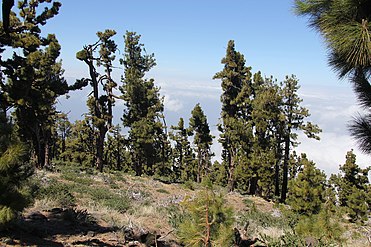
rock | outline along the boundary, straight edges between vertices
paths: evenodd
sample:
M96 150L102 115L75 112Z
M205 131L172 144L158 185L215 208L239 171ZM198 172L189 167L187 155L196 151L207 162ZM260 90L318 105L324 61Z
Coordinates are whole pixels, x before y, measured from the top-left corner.
M34 220L46 221L47 219L48 218L41 213L42 212L36 211L31 213L25 218L29 219Z
M95 236L95 232L91 231L88 231L86 234L86 236L91 238Z
M13 245L16 243L12 240L14 239L6 238L2 240L3 243L9 245Z

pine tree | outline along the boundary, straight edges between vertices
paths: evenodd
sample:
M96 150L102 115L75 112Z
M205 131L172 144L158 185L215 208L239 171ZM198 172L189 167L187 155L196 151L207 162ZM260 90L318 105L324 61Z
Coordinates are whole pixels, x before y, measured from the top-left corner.
M190 134L187 128L185 128L183 118L180 118L177 126L171 126L172 130L169 135L171 140L175 142L172 154L173 162L173 171L175 178L175 180L186 181L192 180L196 180L196 172L197 170L195 164L195 158L188 138Z
M127 32L125 36L125 53L122 62L124 66L124 75L120 89L122 93L122 98L125 102L125 107L122 120L124 127L129 128L128 142L131 158L136 175L139 176L144 172L149 175L153 175L156 172L162 173L168 171L167 162L168 157L167 152L169 144L165 130L163 111L164 112L163 99L159 94L159 89L154 84L154 79L145 79L145 74L156 65L153 53L149 55L144 54L143 44L139 42L140 36L133 32Z
M105 163L109 165L109 168L113 170L117 170L127 172L132 172L129 165L130 163L127 150L126 149L126 143L125 136L121 134L121 128L118 124L112 128L111 129L109 133L106 141L105 150Z
M324 173L315 167L314 163L306 158L302 153L300 161L300 166L302 166L302 170L298 173L297 177L291 179L290 184L288 196L288 204L291 206L292 210L300 214L309 215L316 214L320 211L322 203L324 202L324 196L326 181L326 177Z
M86 79L84 78L79 81L91 84L92 90L92 96L88 98L87 104L89 108L89 112L91 116L94 128L97 128L96 137L96 152L95 157L96 163L96 167L99 171L103 172L104 160L103 156L104 148L104 143L107 131L112 127L112 109L114 102L113 90L117 85L112 78L111 74L117 46L111 38L117 33L113 30L106 30L103 32L97 32L98 41L91 45L84 46L84 48L76 54L76 58L86 63L89 69L90 78ZM103 67L105 71L103 75L98 72L96 67ZM100 84L104 85L103 86L104 93L100 93Z
M367 0L354 1L332 0L334 1L322 0L315 1L309 0L296 0L296 10L299 15L304 15L309 16L309 21L310 25L322 34L329 49L329 63L333 69L337 71L340 78L349 75L359 102L361 106L367 112L356 117L349 127L351 134L358 142L360 149L366 153L371 153L371 115L370 111L371 103L371 87L370 83L371 65L371 40L370 36L371 28L371 2Z
M186 200L183 203L186 213L186 217L179 227L178 235L181 241L188 246L198 247L203 246L207 247L216 246L230 246L232 241L232 236L233 213L232 208L225 206L225 201L222 194L219 195L214 192L211 187L206 186L206 188L201 191L194 200Z
M66 148L65 152L61 153L62 159L67 161L76 163L82 166L90 167L94 167L95 163L96 146L95 142L96 140L93 126L90 119L86 118L82 120L78 120L71 125L71 131L70 135L66 138Z
M296 131L301 129L308 138L313 138L319 141L319 137L318 135L322 130L316 125L309 122L305 122L305 118L310 116L308 109L301 106L302 99L298 95L298 90L299 88L298 81L294 75L291 76L287 76L285 80L281 85L282 89L282 95L283 99L282 112L285 117L284 124L284 132L283 136L284 144L283 171L283 177L281 195L281 202L284 202L286 199L288 179L288 175L290 152L290 146L296 146L297 135Z
M23 141L30 142L37 158L36 163L38 167L49 166L49 152L50 148L51 132L54 121L53 117L56 113L55 104L57 97L67 93L70 88L62 77L63 71L61 67L61 62L57 60L60 53L60 46L54 34L49 34L45 37L41 36L41 26L46 24L47 21L57 15L61 4L56 1L45 1L19 1L18 6L19 14L11 12L7 30L1 30L0 35L2 49L1 52L7 51L13 56L3 60L6 56L2 56L0 63L2 72L7 77L7 81L0 84L4 93L3 98L7 103L7 107L15 107L16 123L18 125L19 133ZM13 49L20 49L22 53L13 53ZM46 6L43 11L39 13L42 5Z
M370 186L368 178L368 174L371 169L370 167L363 169L359 167L356 163L356 156L352 150L346 153L346 160L345 164L340 166L339 169L341 173L337 175L332 175L330 181L335 187L338 193L338 198L340 206L348 208L347 209L352 221L365 220L368 212L370 211L371 207L370 203L371 199L369 194Z
M197 174L196 181L201 182L204 177L210 174L211 164L211 158L213 154L210 149L211 149L212 141L214 137L210 134L210 131L206 116L201 108L200 104L196 104L194 108L191 113L191 117L189 121L189 130L191 134L194 138L193 143L194 143L197 156Z
M253 127L252 149L249 160L250 160L248 168L253 171L252 176L249 182L249 193L253 195L258 193L266 198L272 198L278 168L276 167L281 156L281 151L282 119L283 115L281 111L282 101L282 97L278 86L272 78L262 78L260 71L254 75L252 87L253 87L254 96L252 103L251 121L254 128Z
M53 156L57 159L61 159L66 162L65 157L61 157L61 153L62 154L66 152L66 140L70 137L72 125L68 118L68 115L64 113L58 113L56 116L54 135Z
M13 131L13 127L6 117L4 112L0 108L0 230L7 226L5 225L15 218L18 212L22 211L25 206L29 203L28 196L22 192L22 188L27 178L31 175L33 170L29 163L30 155L27 151L27 146L18 140ZM0 105L2 105L1 101Z
M218 126L221 133L219 142L221 143L223 148L222 153L223 162L225 163L228 173L228 189L233 190L235 186L235 179L236 169L239 159L247 154L242 149L242 147L248 148L249 136L251 132L251 126L246 123L251 117L251 103L250 101L252 93L251 88L251 68L245 66L245 60L243 55L235 50L234 40L229 40L227 48L226 55L221 62L224 66L223 70L215 74L213 79L221 79L221 84L223 92L221 98L222 106L221 119L222 123Z

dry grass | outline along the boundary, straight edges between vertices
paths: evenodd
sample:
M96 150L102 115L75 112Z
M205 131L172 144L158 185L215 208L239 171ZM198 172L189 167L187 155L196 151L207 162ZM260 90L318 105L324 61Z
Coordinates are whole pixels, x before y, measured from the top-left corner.
M170 222L168 207L177 206L183 199L188 197L193 198L200 191L196 184L196 189L192 190L181 185L177 184L165 184L147 177L137 177L120 173L108 174L108 173L92 175L78 173L75 175L69 171L68 176L62 176L61 173L40 172L36 175L40 180L44 181L56 180L61 183L69 184L74 190L72 192L76 199L77 208L87 210L97 221L101 225L107 227L114 227L120 229L127 227L139 229L145 229L151 232L155 232L163 236L174 230ZM274 209L274 203L265 200L259 197L249 196L245 196L235 192L230 193L226 193L225 188L217 188L218 192L225 194L227 205L232 207L236 215L244 215L254 206L263 213L270 214L279 209ZM129 209L123 212L120 212L104 204L104 198L101 200L92 200L92 196L88 192L95 189L100 190L104 190L113 195L120 195L128 198L130 205ZM250 228L252 234L263 234L271 237L277 239L284 234L284 230L277 225L264 227L251 221ZM26 211L44 211L55 207L59 207L55 200L51 200L47 198L36 200L34 205ZM364 236L355 240L349 237L349 246L370 246ZM175 239L175 235L169 235L169 239ZM86 184L76 184L81 181ZM88 181L93 181L90 186Z

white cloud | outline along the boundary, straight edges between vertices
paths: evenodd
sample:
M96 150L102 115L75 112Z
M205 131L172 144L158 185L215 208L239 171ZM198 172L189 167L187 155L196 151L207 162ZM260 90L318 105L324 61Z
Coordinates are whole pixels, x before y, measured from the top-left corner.
M353 149L357 157L357 164L363 167L368 166L371 160L371 157L363 154L358 150L355 143L347 133L324 132L326 133L322 133L320 141L312 140L308 140L304 135L300 135L301 145L296 149L297 153L306 153L309 159L313 160L316 164L318 168L325 171L328 176L332 173L338 173L339 164L340 165L345 163L345 156L347 152Z
M350 88L338 87L329 88L323 87L318 87L315 89L310 89L310 93L305 92L301 94L304 101L303 103L307 108L310 104L309 110L311 114L311 121L319 125L322 130L320 141L310 140L303 135L299 135L299 140L301 143L297 149L297 152L304 152L308 154L309 159L314 160L318 167L326 172L327 175L338 172L339 165L344 164L346 152L353 149L357 157L357 164L363 167L370 165L371 157L360 152L355 142L351 137L347 129L347 125L354 115L362 110L357 106L355 96Z
M183 108L183 104L179 99L175 99L171 96L168 94L164 96L164 103L166 110L173 112L177 112Z

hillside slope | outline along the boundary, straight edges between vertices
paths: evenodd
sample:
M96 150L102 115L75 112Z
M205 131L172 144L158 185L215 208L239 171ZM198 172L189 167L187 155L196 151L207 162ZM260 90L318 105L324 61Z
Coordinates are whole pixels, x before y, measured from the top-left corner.
M0 233L0 246L17 246L21 245L32 246L181 246L176 235L177 229L185 214L182 204L185 198L193 198L203 189L201 185L193 183L179 184L168 184L146 177L137 177L118 172L112 173L97 173L92 170L81 170L75 167L63 166L56 172L37 171L32 185L39 188L36 192L37 198L32 206L24 211L21 219L5 232ZM290 225L290 215L282 212L283 207L277 208L272 202L268 202L259 197L245 196L235 192L228 194L225 188L215 187L215 191L224 194L226 205L232 207L235 215L235 227L240 230L241 236L245 239L260 239L257 243L262 246L291 232ZM347 226L347 230L344 240L351 246L369 246L365 236L367 229L354 226Z

